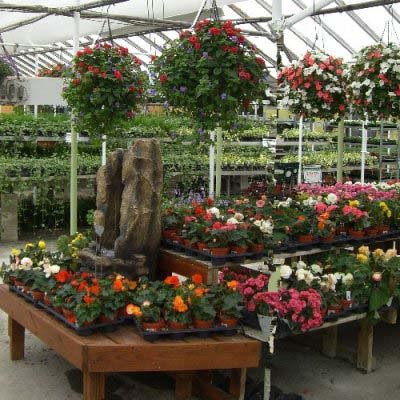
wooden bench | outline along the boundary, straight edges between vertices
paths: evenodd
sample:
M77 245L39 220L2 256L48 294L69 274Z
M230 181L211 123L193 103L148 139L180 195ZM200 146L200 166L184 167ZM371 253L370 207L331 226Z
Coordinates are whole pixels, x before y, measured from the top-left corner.
M0 285L0 308L9 315L10 360L18 360L24 358L24 345L25 329L27 329L64 358L83 372L83 400L103 400L105 395L105 374L119 372L171 371L176 378L175 397L179 400L191 399L193 381L197 385L195 394L207 399L223 399L244 398L244 390L247 367L258 367L260 355L260 342L240 335L230 337L216 336L205 339L192 337L181 340L160 340L154 343L150 343L137 334L133 326L123 326L111 333L99 333L84 337L76 334L42 310L36 308L10 291L6 285ZM198 376L194 376L194 372L211 370L226 369L232 370L231 376L230 395L212 386L208 374L204 372Z

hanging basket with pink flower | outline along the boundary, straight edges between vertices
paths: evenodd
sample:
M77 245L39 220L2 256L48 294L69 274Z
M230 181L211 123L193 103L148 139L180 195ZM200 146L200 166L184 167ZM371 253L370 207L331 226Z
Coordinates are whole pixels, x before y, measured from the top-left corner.
M345 75L349 82L349 95L351 96L355 111L358 111L363 117L366 113L369 119L387 119L391 117L397 118L400 111L400 47L392 43L385 45L380 43L363 48L357 55L355 64L346 71Z
M198 22L193 31L186 30L181 32L179 38L167 45L159 58L154 59L154 70L158 79L159 89L170 105L177 110L184 110L204 128L213 129L216 125L227 126L236 119L239 111L244 108L248 108L250 102L263 98L266 86L265 82L266 68L264 60L257 56L256 49L251 43L246 40L239 28L235 27L231 21L220 22L216 21L205 20Z
M312 52L307 52L303 58L284 68L280 73L278 77L278 84L283 93L282 94L281 104L289 109L295 114L309 118L317 118L328 119L344 115L347 109L345 82L343 76L344 67L342 59L313 50Z
M128 49L118 46L113 46L107 44L97 44L94 48L86 47L83 51L78 51L72 62L72 68L67 70L65 74L66 80L66 86L64 90L64 96L69 105L75 112L76 123L78 128L87 131L91 134L112 134L120 124L133 116L139 105L143 100L147 76L140 68L141 62L137 57L130 54Z

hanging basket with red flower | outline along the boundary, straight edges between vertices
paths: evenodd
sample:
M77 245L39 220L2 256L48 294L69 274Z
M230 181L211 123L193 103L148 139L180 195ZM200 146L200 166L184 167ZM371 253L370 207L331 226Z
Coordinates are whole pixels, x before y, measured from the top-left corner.
M280 73L278 77L278 83L279 87L283 92L282 105L289 108L293 112L307 118L316 118L329 119L338 116L343 116L347 109L346 94L346 88L343 75L344 67L341 59L323 53L318 51L307 52L303 58L284 68Z
M185 30L180 33L180 37L165 48L160 57L154 60L154 69L158 80L160 92L164 95L170 105L177 110L183 110L190 114L192 118L200 123L202 127L212 129L218 124L226 126L237 117L238 112L242 109L248 107L251 101L263 98L266 86L265 80L266 74L266 68L264 60L257 56L256 48L246 40L239 28L235 27L231 21L220 22L216 21L205 20L197 23L194 31Z
M133 117L138 105L143 101L145 88L148 76L140 69L141 61L137 57L130 54L126 48L104 44L98 44L93 48L86 47L83 51L78 51L72 62L72 68L65 73L67 85L64 89L64 97L76 114L76 122L79 129L86 130L91 134L112 134L118 126L129 118Z
M56 64L48 68L44 68L40 69L38 73L38 77L54 77L52 78L58 77L62 77L67 68L65 64L59 63Z
M397 118L400 111L400 47L392 43L387 45L379 44L365 47L357 54L356 61L346 72L346 76L349 82L349 92L354 106L354 110L359 112L363 118L366 113L370 119L387 119L391 117Z

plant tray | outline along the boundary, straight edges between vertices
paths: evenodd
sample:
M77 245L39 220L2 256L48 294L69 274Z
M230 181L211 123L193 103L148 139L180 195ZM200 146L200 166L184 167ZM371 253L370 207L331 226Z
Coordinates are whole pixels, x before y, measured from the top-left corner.
M88 336L95 333L100 331L104 332L108 332L115 331L119 325L120 325L132 318L128 317L122 318L112 323L99 324L95 324L88 327L80 327L72 323L66 318L61 314L57 312L52 308L46 305L40 301L36 302L31 295L27 294L13 286L9 286L10 291L14 292L19 296L23 298L27 301L34 304L35 307L40 308L44 310L66 325L68 327L73 330L79 335L84 336Z
M261 259L264 255L264 251L259 253L247 252L243 254L230 254L223 256L216 256L212 255L209 251L201 251L197 249L192 248L188 248L176 242L167 239L163 239L162 242L165 248L169 248L175 250L179 252L184 252L190 256L195 256L202 259L211 261L213 266L221 266L230 261L231 262L241 263L247 258L256 259Z
M196 329L194 328L174 331L170 330L152 331L147 331L143 330L140 324L135 321L136 327L139 333L146 341L153 342L160 339L165 338L179 340L181 340L189 336L196 336L202 338L207 338L214 334L218 334L226 336L232 336L236 334L239 328L238 327L232 328L221 326L216 326L212 328L208 329Z

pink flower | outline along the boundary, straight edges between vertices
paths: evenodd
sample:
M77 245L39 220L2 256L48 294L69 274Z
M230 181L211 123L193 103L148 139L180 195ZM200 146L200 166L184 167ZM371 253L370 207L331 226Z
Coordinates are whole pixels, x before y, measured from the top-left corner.
M265 206L265 201L260 199L261 200L257 200L256 202L256 206L259 208L261 208Z
M327 207L324 203L320 202L315 205L315 210L318 214L322 214L323 213L326 211Z

